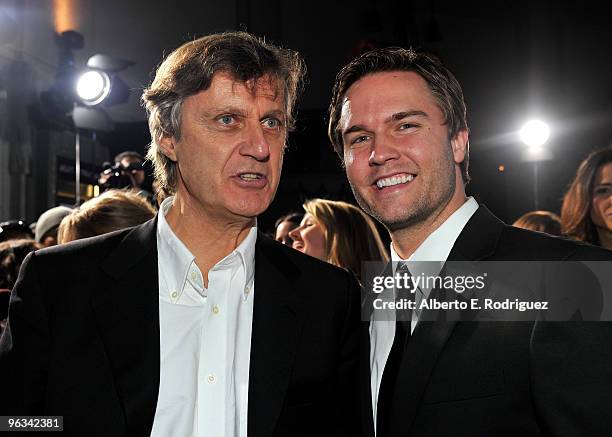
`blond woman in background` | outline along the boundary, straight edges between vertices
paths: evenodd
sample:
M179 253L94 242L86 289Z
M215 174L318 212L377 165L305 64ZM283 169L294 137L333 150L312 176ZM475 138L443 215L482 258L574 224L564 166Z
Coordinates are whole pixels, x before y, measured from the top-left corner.
M294 241L293 248L334 265L346 268L352 271L361 280L362 261L388 261L388 255L375 225L371 218L355 206L345 202L320 199L312 199L303 204L305 214L299 227L293 230L289 234Z

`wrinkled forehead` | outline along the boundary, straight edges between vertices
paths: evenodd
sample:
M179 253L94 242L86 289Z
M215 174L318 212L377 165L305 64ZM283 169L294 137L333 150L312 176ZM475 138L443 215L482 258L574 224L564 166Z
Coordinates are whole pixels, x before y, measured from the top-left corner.
M232 81L232 91L236 91L236 86L240 85L245 87L248 92L254 97L263 97L275 101L277 100L286 102L285 95L285 84L277 75L271 74L265 74L259 77L247 79L246 81L236 77L229 73L221 71L213 75L213 79L218 76L224 76Z

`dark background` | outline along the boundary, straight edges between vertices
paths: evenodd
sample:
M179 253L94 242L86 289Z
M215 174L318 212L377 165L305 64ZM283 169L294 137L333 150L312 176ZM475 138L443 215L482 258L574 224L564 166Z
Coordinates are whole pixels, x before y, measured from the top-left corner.
M138 105L139 92L152 78L156 67L163 57L183 42L209 33L226 30L246 30L301 53L308 66L308 83L298 108L298 128L290 137L281 183L274 203L260 219L260 224L267 229L278 216L290 210L299 210L304 199L316 197L353 200L339 161L328 142L326 111L335 74L341 66L366 47L393 45L426 49L440 55L463 85L467 105L471 152L470 167L472 178L467 190L503 220L511 222L534 207L533 184L533 164L521 161L522 145L516 134L524 122L533 117L547 121L551 127L551 136L546 146L553 153L553 160L541 163L539 170L539 208L559 212L562 195L580 161L592 150L606 146L612 141L612 51L611 18L606 2L588 0L579 2L479 1L413 1L383 0L284 2L279 0L208 2L189 0L176 3L136 0L128 2L88 0L78 3L79 29L85 37L86 47L78 55L79 62L96 52L134 60L137 64L122 74L134 92L131 101L111 114L115 121L116 131L98 136L98 141L107 146L111 156L125 149L144 150L150 140L143 110ZM27 8L35 8L37 3L29 1Z

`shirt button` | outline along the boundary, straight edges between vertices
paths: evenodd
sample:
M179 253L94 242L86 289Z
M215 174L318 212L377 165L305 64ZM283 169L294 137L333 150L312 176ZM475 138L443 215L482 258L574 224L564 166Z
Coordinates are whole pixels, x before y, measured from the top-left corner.
M209 384L214 384L215 380L215 376L213 374L209 374L207 377L207 380Z
M218 314L220 310L218 306L216 305L215 304L212 308L212 312L215 314Z
M197 275L196 272L192 272L191 275L192 280L195 281L197 279Z
M251 289L251 287L250 286L246 286L244 290L244 291L246 294L250 293Z
M175 290L173 293L172 291L171 297L173 298L177 298L178 294Z

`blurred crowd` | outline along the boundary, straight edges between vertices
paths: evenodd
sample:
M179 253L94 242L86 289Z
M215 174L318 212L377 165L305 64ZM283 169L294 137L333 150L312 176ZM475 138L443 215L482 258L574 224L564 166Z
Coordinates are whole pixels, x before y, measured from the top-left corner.
M29 252L138 225L152 219L165 195L159 190L152 194L141 187L144 180L143 159L138 153L129 151L116 155L114 165L107 164L99 179L104 190L102 194L85 202L78 207L56 206L42 213L36 222L28 224L22 220L10 220L0 223L0 334L6 322L10 292L16 282L21 264ZM277 241L318 259L352 271L359 280L363 261L388 261L389 254L372 219L359 208L346 202L326 199L311 199L303 204L303 211L287 213L278 219L271 234ZM576 174L564 196L560 215L550 211L530 211L515 221L514 226L581 241L612 250L612 146L592 153L578 166Z

